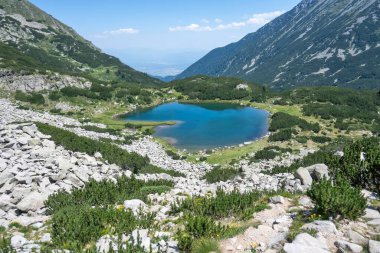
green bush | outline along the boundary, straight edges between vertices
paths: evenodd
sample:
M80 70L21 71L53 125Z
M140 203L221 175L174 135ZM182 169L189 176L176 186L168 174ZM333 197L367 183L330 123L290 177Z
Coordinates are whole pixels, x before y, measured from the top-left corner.
M282 129L277 132L270 135L269 137L269 141L271 142L282 141L286 141L291 139L292 135L292 130L290 129Z
M124 233L128 234L138 227L148 228L151 222L153 223L153 219L145 220L140 220L130 211L118 210L115 208L103 208L87 206L69 206L60 210L54 214L51 221L52 225L52 238L54 243L58 245L69 245L74 248L79 246L83 246L92 241L95 241L105 234L112 232L120 236Z
M42 94L33 92L29 94L23 92L18 90L15 94L15 99L20 101L32 103L31 104L41 105L45 104L45 100Z
M241 171L231 168L225 168L217 167L208 172L202 177L209 183L214 183L222 181L226 181L231 180L240 175L242 175Z
M364 211L367 206L367 202L360 190L361 189L352 187L349 183L344 180L340 180L334 185L332 181L326 180L324 179L319 182L313 184L311 188L308 192L308 194L315 203L315 209L317 213L322 215L326 217L334 217L340 216L343 218L356 219L364 214Z
M168 156L169 156L173 159L176 160L180 160L181 158L181 156L171 150L165 150Z
M218 222L214 221L211 217L197 216L192 216L188 215L184 217L184 230L178 232L176 236L178 241L178 245L180 249L185 252L195 252L199 253L199 251L195 251L198 246L196 244L196 239L205 238L218 238L222 235L227 231L228 227L222 225Z
M103 158L110 163L114 163L118 165L124 169L129 169L136 173L140 169L144 167L149 164L149 157L143 157L138 154L133 152L131 153L111 143L95 140L85 137L79 136L69 131L45 124L41 123L35 123L38 127L39 131L47 135L50 135L52 139L57 145L61 145L67 149L76 152L83 152L93 156L97 152L101 153Z
M343 150L344 156L339 159L339 163L333 164L331 163L329 167L332 174L336 179L340 178L344 179L354 186L363 188L380 193L380 140L379 138L365 138L346 146Z
M295 116L290 115L286 113L281 112L277 112L271 117L271 121L269 129L271 132L275 132L280 129L291 128L297 126L299 126L302 130L306 130L315 132L316 133L320 131L320 127L318 123L314 123L314 124L310 123L305 120Z
M164 173L174 177L185 177L186 175L180 172L173 170L166 170L156 166L152 165L148 165L139 170L139 173L144 174L159 174Z
M79 206L83 205L90 206L112 206L116 203L122 203L124 200L137 198L147 202L147 195L152 193L153 189L160 191L166 190L173 186L173 182L165 180L149 181L138 180L133 177L129 178L125 176L121 176L115 183L109 180L105 180L98 182L94 180L90 180L83 188L73 190L69 193L64 191L60 191L54 194L50 195L45 204L49 213L54 213L68 206ZM145 187L159 187L157 188L147 188ZM144 186L146 190L141 190Z
M61 98L61 94L57 91L52 91L51 93L50 91L48 98L53 101L57 101Z
M194 215L207 216L215 218L224 218L233 216L243 218L249 218L255 212L263 210L267 207L266 203L260 202L260 198L263 196L263 192L254 191L243 193L241 193L237 190L227 193L221 189L217 189L216 196L210 197L195 197L177 201L171 205L171 210L173 214L184 212Z
M325 143L331 141L331 138L330 137L322 136L311 136L312 141L313 141L317 143Z

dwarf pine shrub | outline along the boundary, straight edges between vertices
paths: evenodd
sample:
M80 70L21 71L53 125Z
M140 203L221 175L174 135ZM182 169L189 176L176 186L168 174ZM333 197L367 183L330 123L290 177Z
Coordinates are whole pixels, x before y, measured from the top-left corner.
M180 200L173 204L172 203L171 209L174 214L181 212L189 213L194 215L207 216L215 218L222 218L234 216L244 218L244 213L250 210L251 215L255 212L263 210L267 207L266 203L260 201L260 199L264 194L257 191L242 193L235 189L234 191L228 193L221 189L217 189L216 196L208 197L197 197L187 198L183 200Z
M338 180L335 184L329 180L324 179L319 182L313 184L311 188L308 192L308 194L315 203L315 209L317 213L322 215L326 217L335 217L340 216L343 218L353 219L354 220L364 214L364 211L367 205L366 199L364 197L359 188L355 188L350 185L346 180Z
M136 172L143 167L149 164L149 157L144 157L134 152L129 152L109 142L105 142L88 138L87 137L79 136L69 131L45 124L36 122L36 124L39 130L46 135L50 135L52 140L58 145L60 145L69 150L76 152L83 152L93 156L97 152L101 153L103 158L110 163L114 163L125 169L129 169Z
M230 180L231 180L240 175L241 177L242 173L242 172L236 169L230 168L225 168L217 167L208 172L202 177L209 183L214 183L222 181L224 182Z

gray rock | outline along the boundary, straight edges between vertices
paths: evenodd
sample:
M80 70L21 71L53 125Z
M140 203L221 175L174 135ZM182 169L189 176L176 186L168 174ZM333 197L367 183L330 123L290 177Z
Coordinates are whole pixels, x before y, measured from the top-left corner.
M280 204L284 203L285 200L284 197L280 196L274 196L270 198L270 203L275 204Z
M295 173L295 177L301 180L302 184L307 186L311 186L313 181L311 176L309 172L306 168L300 167L302 168L297 169L297 171Z
M380 241L378 241L370 240L368 246L369 244L369 253L380 253Z
M292 243L286 243L284 246L283 250L287 253L299 253L303 252L312 253L329 253L329 251L328 247L325 242L317 239L306 233L303 233L296 236Z
M311 223L306 224L302 226L302 229L309 230L317 230L317 231L322 233L323 234L337 234L338 232L334 223L330 221L318 220Z
M364 214L363 218L368 219L380 219L380 215L379 211L372 209L369 208L365 209L365 216Z
M7 166L7 163L5 159L1 158L0 159L0 171L4 170Z
M0 175L0 187L2 187L6 182L14 177L12 173L8 171L3 171Z
M51 235L50 233L46 233L42 235L39 241L43 243L51 242Z
M312 202L310 198L306 196L302 196L301 198L300 196L299 203L299 204L303 206L308 207L312 206Z
M44 206L44 201L47 199L46 196L45 196L40 193L34 191L34 192L29 193L28 195L17 204L17 208L22 211L25 212L32 211L36 211L40 209Z
M138 214L139 210L141 209L143 210L147 208L147 205L142 201L138 199L131 199L133 200L128 200L124 201L124 208L126 209L130 209L134 214Z
M34 139L29 139L28 141L28 145L31 146L36 146L41 144L41 140L37 138L32 138Z
M363 248L362 246L356 244L341 240L339 240L334 243L334 244L337 248L354 253L358 253L362 252Z
M356 244L362 245L366 245L368 243L368 239L363 236L357 232L352 230L350 230L345 233L345 236L350 239L350 241Z
M18 249L16 248L21 248L22 246L28 242L26 238L23 237L25 236L19 235L14 235L11 239L11 245L12 247Z

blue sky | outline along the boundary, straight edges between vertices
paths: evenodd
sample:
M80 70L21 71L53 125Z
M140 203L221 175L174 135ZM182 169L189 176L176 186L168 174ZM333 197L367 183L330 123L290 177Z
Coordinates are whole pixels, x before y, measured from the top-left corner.
M132 0L63 0L59 1L45 0L29 0L34 4L76 30L80 34L106 52L118 57L127 64L137 69L151 74L162 75L176 74L197 60L212 49L237 41L247 34L255 31L267 22L295 6L301 0Z

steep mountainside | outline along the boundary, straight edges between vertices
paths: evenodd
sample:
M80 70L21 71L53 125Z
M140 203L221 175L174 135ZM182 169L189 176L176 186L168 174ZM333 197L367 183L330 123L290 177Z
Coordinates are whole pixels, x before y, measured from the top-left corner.
M233 76L278 88L286 88L299 85L335 85L344 87L365 88L380 88L380 0L303 0L295 8L269 23L254 33L249 34L238 42L212 51L177 77L181 78L201 74L216 76Z
M149 85L161 84L159 80L152 78L145 74L137 71L124 64L118 59L112 56L103 53L90 42L86 40L79 35L71 28L60 22L44 12L26 0L0 0L0 68L10 69L18 72L22 70L31 73L38 72L44 74L54 72L77 76L81 76L102 81L125 81Z

